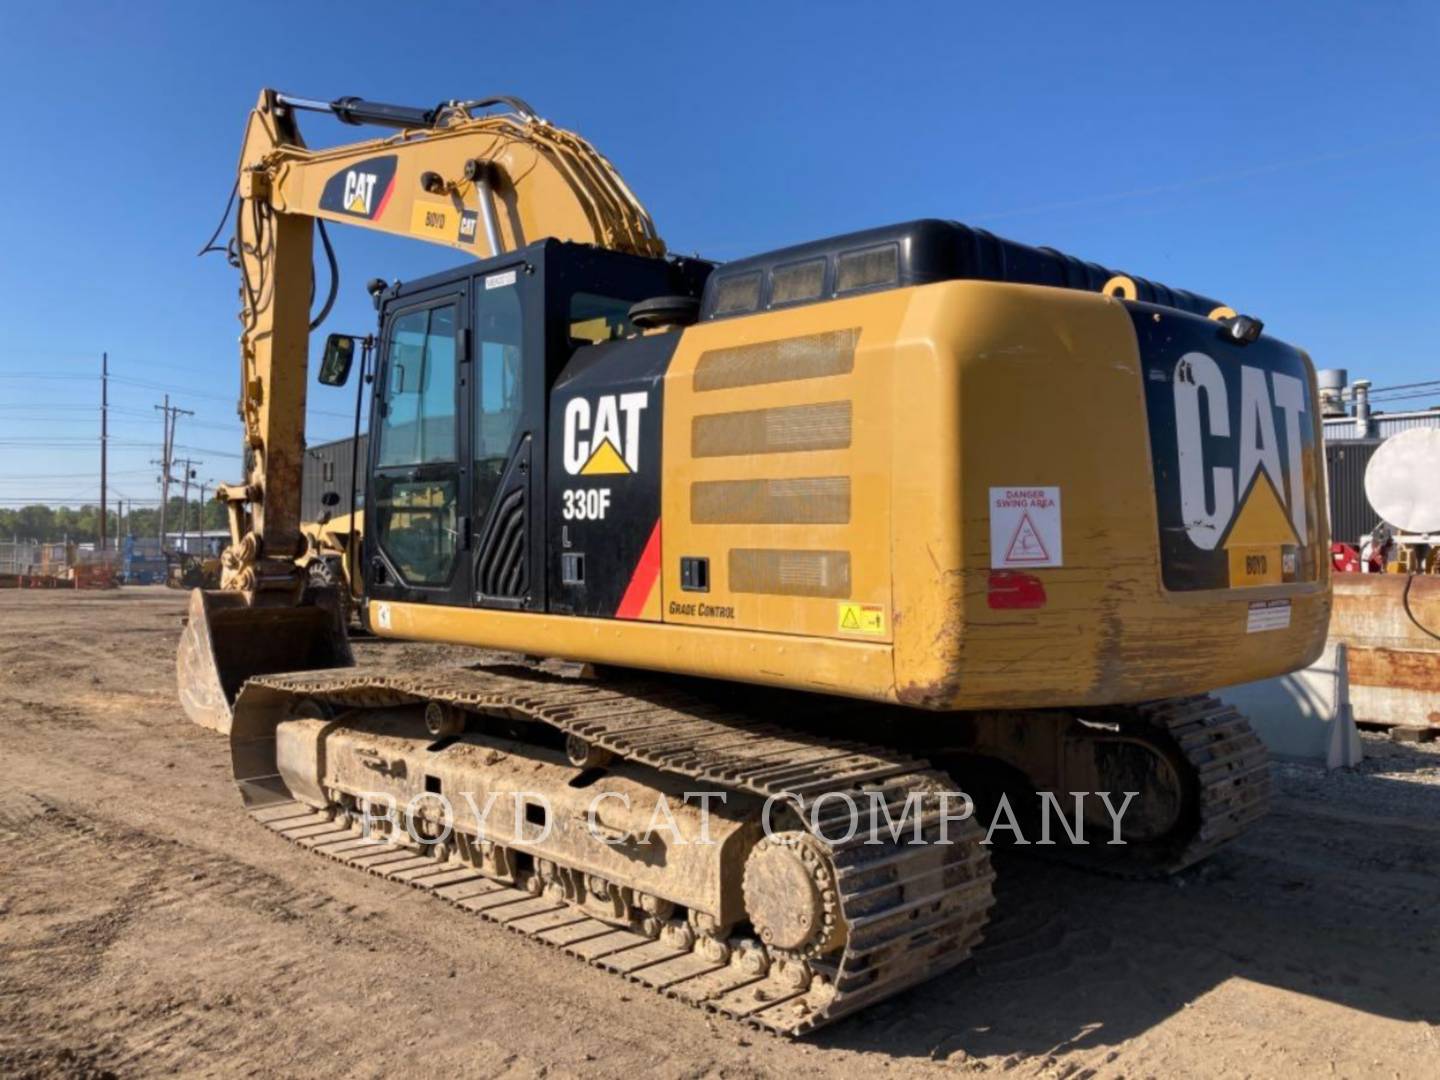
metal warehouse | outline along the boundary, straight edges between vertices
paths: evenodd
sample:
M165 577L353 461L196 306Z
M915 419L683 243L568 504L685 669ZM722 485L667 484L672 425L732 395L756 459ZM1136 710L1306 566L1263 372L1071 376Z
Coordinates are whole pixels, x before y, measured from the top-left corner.
M1317 373L1324 416L1323 422L1332 540L1356 545L1382 521L1367 499L1364 484L1366 467L1379 446L1393 435L1416 428L1440 428L1440 407L1391 413L1371 409L1371 384L1367 379L1348 384L1348 373L1343 369L1327 369Z
M362 478L355 486L356 507L363 505L364 495L363 473L367 450L367 436L362 434L358 440L358 454L354 438L341 439L307 448L304 462L302 486L302 521L317 521L327 509L321 500L328 491L339 495L340 501L332 512L336 514L349 513L351 487L357 461Z

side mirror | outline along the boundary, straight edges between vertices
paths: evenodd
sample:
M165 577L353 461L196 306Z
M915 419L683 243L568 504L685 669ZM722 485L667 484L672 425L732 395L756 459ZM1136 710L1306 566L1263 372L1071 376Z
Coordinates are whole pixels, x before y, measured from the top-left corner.
M338 493L334 491L327 491L322 495L321 502L324 507L333 507L338 505L340 501L340 497Z
M330 334L327 338L317 381L324 385L335 387L343 386L346 382L354 359L356 344L355 338L341 334Z

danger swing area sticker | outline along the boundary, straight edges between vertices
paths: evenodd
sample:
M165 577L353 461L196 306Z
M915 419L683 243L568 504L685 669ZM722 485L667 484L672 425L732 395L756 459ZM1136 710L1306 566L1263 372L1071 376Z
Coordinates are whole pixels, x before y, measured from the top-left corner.
M1060 487L990 487L991 569L1008 569L1032 567L1058 567L1063 565Z

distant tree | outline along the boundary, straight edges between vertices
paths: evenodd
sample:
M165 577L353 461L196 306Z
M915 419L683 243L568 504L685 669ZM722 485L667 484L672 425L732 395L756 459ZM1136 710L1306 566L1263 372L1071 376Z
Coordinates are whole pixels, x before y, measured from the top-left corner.
M76 507L36 505L0 509L0 540L8 541L14 538L50 543L68 540L78 543L97 543L100 517L98 505L87 504ZM228 519L224 505L208 497L203 504L197 498L186 502L178 496L171 499L167 507L166 530L171 533L224 530L228 529ZM112 542L126 535L153 539L159 536L159 507L147 507L128 509L122 524L117 506L106 509L107 539Z
M48 542L58 538L57 535L55 513L50 507L42 505L33 505L21 508L17 513L16 530L22 537L35 539Z

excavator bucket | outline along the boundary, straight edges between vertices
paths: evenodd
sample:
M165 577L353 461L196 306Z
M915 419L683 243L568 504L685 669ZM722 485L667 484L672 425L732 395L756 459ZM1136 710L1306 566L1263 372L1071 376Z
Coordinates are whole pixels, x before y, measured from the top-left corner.
M228 735L230 731L235 700L245 682L253 676L354 666L341 604L334 589L310 589L301 605L258 607L247 604L243 593L196 589L191 592L187 624L182 635L177 658L178 693L187 715L197 724Z

